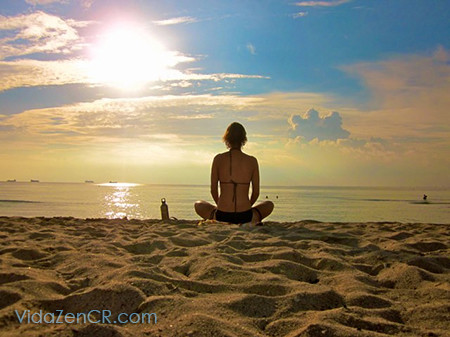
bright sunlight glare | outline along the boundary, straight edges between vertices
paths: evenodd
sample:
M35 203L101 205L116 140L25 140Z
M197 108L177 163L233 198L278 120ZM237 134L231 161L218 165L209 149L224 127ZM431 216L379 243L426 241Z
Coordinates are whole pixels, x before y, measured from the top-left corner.
M140 184L135 183L117 182L108 182L110 183L106 183L96 184L99 186L115 187L119 188L130 187L140 186Z
M132 25L119 25L111 28L101 35L95 46L92 47L91 52L92 61L89 71L89 75L94 83L99 83L114 86L125 89L135 89L139 88L146 83L169 77L171 72L170 68L179 62L173 52L167 51L163 45L143 29Z

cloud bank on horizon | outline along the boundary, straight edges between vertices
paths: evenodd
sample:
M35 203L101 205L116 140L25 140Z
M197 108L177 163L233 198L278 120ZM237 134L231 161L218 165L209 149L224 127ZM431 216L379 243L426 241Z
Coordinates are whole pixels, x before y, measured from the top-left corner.
M207 183L210 161L214 153L224 150L220 135L231 121L238 120L246 126L249 136L248 151L258 157L262 166L263 184L339 185L398 184L441 185L450 182L448 171L450 86L449 38L441 28L450 28L444 9L450 9L450 5L418 3L409 7L402 26L388 14L406 1L367 3L358 0L304 1L293 3L271 3L265 7L235 1L199 10L194 3L175 6L172 1L143 4L135 2L27 0L9 3L0 10L0 139L4 145L0 151L2 179L27 179L31 172L41 172L43 180L84 180L78 168L100 181L106 166L118 175L116 179L149 182ZM425 7L435 18L424 17L418 26L417 19ZM178 173L189 171L185 179ZM299 6L309 11L298 12Z

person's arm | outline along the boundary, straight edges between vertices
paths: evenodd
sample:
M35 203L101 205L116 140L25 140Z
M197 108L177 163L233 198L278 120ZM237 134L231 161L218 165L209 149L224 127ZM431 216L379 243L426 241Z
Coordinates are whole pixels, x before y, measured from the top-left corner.
M216 202L217 205L219 201L218 184L219 179L218 160L218 156L216 156L213 161L211 171L211 182L210 189L211 195L215 202Z
M252 192L250 201L252 206L256 201L257 201L260 193L260 184L259 167L256 157L255 159L254 168L252 176Z

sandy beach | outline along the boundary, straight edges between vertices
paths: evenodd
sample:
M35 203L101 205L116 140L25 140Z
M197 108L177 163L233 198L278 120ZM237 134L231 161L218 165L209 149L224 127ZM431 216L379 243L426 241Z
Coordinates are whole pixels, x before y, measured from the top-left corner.
M208 224L199 226L197 221L175 221L167 224L157 220L113 220L97 219L0 217L0 336L295 336L450 336L450 266L449 243L450 225L386 223L322 223L314 221L291 223L266 222L264 226L246 229L233 225ZM75 324L72 318L78 314L91 312L88 321ZM120 317L136 321L144 317L151 320L138 323L112 323ZM110 312L111 323L97 323L103 310ZM62 312L59 324L50 320ZM43 316L49 323L42 322Z

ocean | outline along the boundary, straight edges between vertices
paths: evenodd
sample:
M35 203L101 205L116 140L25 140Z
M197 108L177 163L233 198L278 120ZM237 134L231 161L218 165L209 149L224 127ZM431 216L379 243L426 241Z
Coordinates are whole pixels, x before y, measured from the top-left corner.
M166 198L170 215L179 219L195 220L200 218L195 214L193 207L194 201L202 199L212 202L208 186L196 185L170 185L115 183L97 184L89 183L4 182L0 182L0 216L46 217L67 216L82 218L113 218L160 219L161 198ZM271 221L289 222L310 219L325 222L349 222L390 221L401 222L450 223L450 188L399 188L377 187L313 187L309 186L289 187L271 187L261 187L260 201L271 200L275 203L274 212L266 220ZM428 197L425 203L422 198L425 193Z

